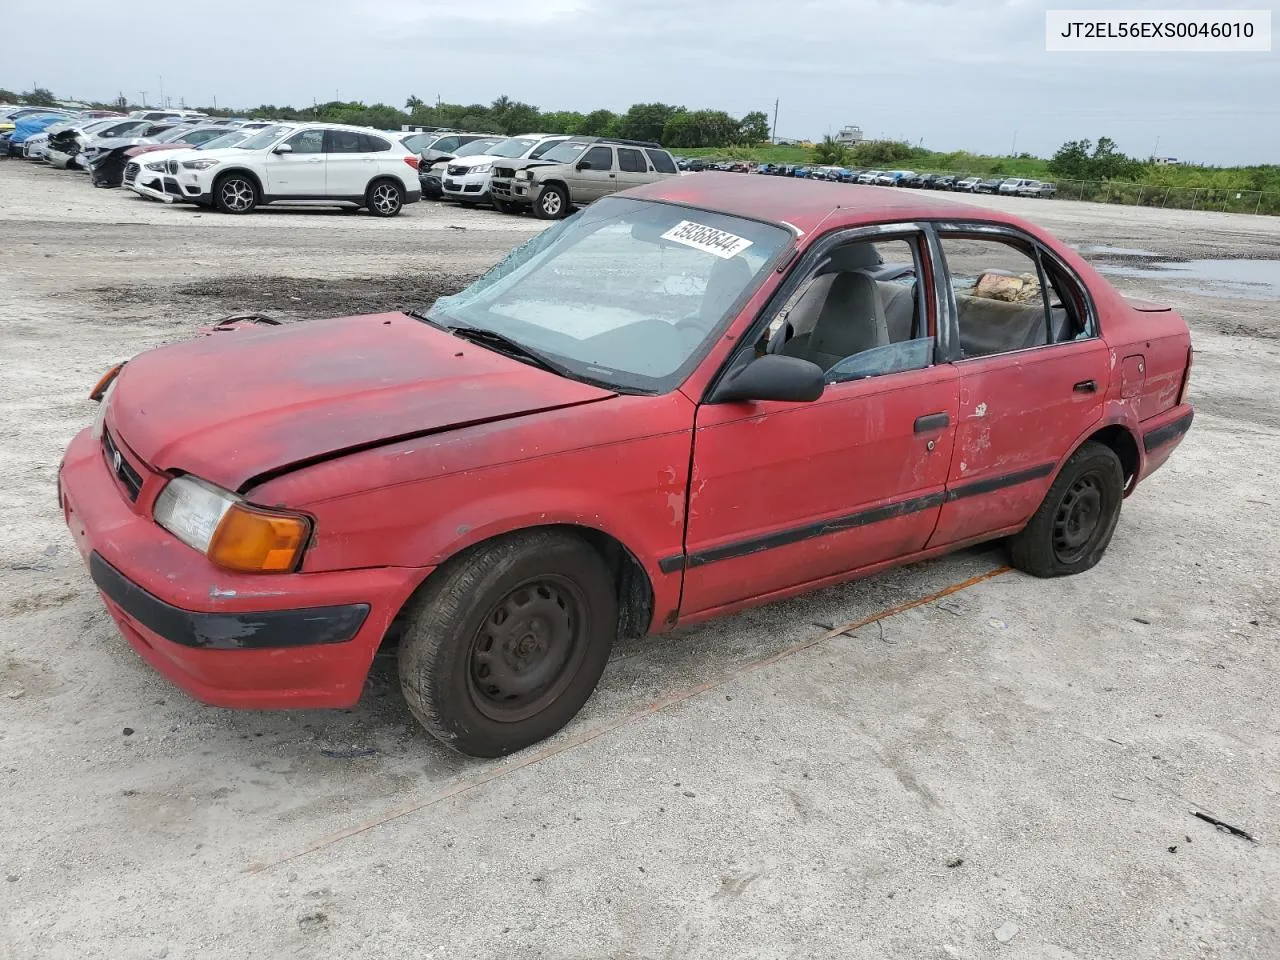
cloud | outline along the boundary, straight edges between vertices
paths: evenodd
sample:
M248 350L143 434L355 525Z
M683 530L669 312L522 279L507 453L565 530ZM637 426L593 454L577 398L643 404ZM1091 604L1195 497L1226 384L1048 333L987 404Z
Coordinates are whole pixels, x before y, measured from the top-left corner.
M1280 88L1280 61L1272 54L1047 54L1043 46L1046 7L1097 7L1097 0L746 0L381 0L373 4L351 0L220 0L218 22L248 26L211 47L173 38L167 20L135 6L103 6L99 0L61 0L56 6L23 4L5 14L6 35L13 38L0 65L0 86L26 88L34 81L69 95L96 98L145 90L154 101L163 74L165 93L193 104L303 104L336 97L401 104L409 94L458 102L487 102L503 94L551 109L625 108L633 102L653 101L722 108L738 115L780 103L778 130L781 135L815 137L855 122L869 134L904 138L942 149L1007 151L1016 139L1018 148L1047 155L1066 139L1110 135L1128 152L1145 156L1159 136L1162 152L1211 163L1270 162L1280 153L1280 128L1269 92ZM1126 0L1127 7L1203 6L1203 0ZM50 57L48 36L57 34L57 57Z

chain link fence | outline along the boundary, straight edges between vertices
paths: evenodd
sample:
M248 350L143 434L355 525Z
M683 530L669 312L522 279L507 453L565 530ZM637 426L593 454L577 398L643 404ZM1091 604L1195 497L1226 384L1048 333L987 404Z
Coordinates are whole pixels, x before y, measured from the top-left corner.
M1280 215L1280 193L1221 188L1168 187L1109 181L1088 181L1058 180L1056 198L1120 204L1227 212Z

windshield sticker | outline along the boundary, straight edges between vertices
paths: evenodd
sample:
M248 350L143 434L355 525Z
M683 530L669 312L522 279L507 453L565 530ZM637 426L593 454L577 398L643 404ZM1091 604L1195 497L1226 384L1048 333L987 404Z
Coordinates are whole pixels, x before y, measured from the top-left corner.
M684 220L663 234L661 238L680 244L726 259L732 258L752 245L752 241L718 229L690 221Z

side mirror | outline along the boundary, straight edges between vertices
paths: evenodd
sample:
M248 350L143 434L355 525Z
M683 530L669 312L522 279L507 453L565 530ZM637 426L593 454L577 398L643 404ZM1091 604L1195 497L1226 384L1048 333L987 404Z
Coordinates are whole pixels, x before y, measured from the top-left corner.
M584 160L577 163L576 168L579 171L590 169L592 168L590 161Z
M824 373L818 365L804 359L776 354L767 354L755 358L728 374L710 398L710 402L770 401L797 402L813 402L822 395L825 385Z
M277 146L272 152L276 154L289 154L293 152L292 144L284 143Z

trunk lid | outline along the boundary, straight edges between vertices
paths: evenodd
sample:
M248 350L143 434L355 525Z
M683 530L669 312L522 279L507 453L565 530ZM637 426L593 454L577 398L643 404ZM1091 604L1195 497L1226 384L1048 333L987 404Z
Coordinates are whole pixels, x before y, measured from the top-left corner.
M230 330L148 352L130 361L117 380L107 424L136 455L158 470L187 472L232 490L242 490L257 477L393 440L605 399L615 395L607 390L568 379L490 351L398 312Z

